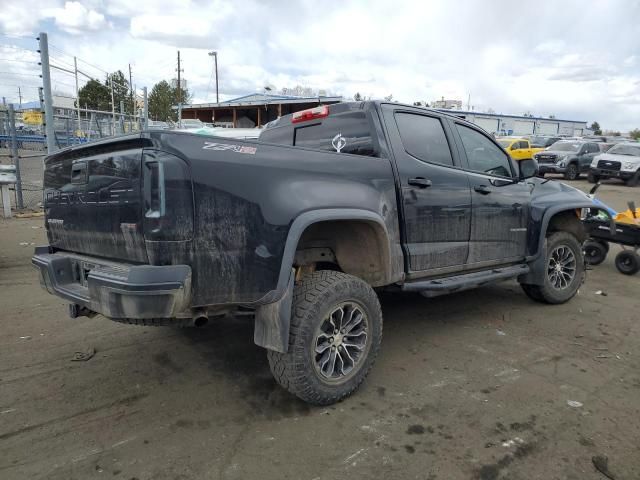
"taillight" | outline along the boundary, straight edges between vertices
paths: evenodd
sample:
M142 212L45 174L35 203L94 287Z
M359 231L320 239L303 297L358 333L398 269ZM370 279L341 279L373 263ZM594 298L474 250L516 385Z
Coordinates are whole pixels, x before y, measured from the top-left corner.
M329 107L325 105L313 108L294 113L291 122L294 123L298 123L307 121L315 119L327 117L329 114Z

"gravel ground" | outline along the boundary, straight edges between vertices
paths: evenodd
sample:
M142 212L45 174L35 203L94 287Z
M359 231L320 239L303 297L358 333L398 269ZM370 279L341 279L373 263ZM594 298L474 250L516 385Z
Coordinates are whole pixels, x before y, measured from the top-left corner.
M575 300L560 306L542 306L529 301L513 282L428 300L416 295L384 295L385 333L382 352L365 384L352 398L329 408L310 407L287 394L272 381L263 351L252 343L252 322L248 319L224 319L203 330L123 326L100 317L71 320L64 302L42 291L29 261L34 245L46 242L41 218L0 220L0 304L2 308L0 338L0 479L15 479L331 479L335 478L438 479L605 479L594 467L593 457L602 468L606 456L610 478L622 480L640 479L640 275L626 277L616 271L612 260L619 247L613 246L606 262L592 270ZM632 198L640 205L639 190L612 183L603 186L599 197L619 210ZM76 350L97 352L89 361L71 361ZM587 190L586 181L574 183Z

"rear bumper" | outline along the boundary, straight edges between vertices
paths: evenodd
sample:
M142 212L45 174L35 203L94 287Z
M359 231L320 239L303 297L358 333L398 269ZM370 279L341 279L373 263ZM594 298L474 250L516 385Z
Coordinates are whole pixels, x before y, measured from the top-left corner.
M623 180L628 180L634 176L635 172L623 171L609 170L591 167L589 172L596 176L603 178L619 178Z
M110 318L118 319L125 318L143 319L150 318L174 318L189 307L191 296L191 268L186 265L154 266L144 265L133 265L105 261L97 258L63 252L50 253L49 247L37 247L31 263L39 270L41 285L50 293Z

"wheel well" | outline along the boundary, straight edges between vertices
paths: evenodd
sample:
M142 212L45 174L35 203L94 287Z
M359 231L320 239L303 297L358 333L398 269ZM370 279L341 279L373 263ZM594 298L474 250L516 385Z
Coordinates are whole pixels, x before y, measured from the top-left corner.
M303 267L311 265L318 269L338 270L359 277L374 287L389 284L391 274L389 246L385 231L382 226L374 222L363 220L333 220L314 223L306 228L299 239L294 260L294 268Z
M585 241L588 236L582 223L579 218L579 211L573 210L568 210L555 213L549 222L545 236L548 236L552 233L559 231L566 231L574 235L581 243Z

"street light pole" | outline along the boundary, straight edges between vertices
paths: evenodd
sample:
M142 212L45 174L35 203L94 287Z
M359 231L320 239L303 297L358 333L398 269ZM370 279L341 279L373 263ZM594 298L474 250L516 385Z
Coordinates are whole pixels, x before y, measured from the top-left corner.
M219 98L218 77L217 56L217 51L212 51L208 53L209 55L214 57L215 78L216 80L216 103L219 103Z

